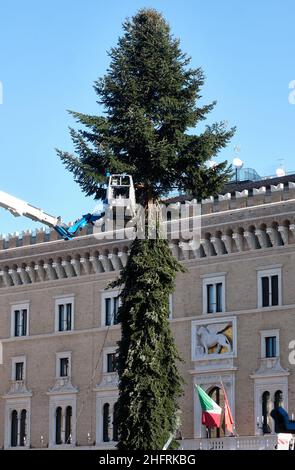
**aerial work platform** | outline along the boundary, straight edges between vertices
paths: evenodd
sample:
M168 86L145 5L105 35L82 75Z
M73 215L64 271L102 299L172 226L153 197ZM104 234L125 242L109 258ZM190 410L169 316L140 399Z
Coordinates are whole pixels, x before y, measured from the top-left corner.
M55 229L62 238L66 240L70 240L81 230L88 224L93 224L103 218L108 210L110 212L116 208L124 206L132 218L135 214L135 192L132 177L125 174L109 175L108 185L106 193L106 198L103 202L101 210L95 212L82 215L81 218L77 219L73 225L69 226L62 222L61 217L53 216L34 206L5 192L0 191L0 206L12 214L17 217L22 216L41 223Z

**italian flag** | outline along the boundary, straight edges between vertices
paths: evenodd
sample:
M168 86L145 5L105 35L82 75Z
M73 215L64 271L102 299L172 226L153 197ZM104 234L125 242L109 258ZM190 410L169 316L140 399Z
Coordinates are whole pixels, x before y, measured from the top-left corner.
M220 406L215 403L211 398L200 386L196 385L196 389L200 402L202 410L202 424L208 427L220 427L221 418L221 414L222 410Z

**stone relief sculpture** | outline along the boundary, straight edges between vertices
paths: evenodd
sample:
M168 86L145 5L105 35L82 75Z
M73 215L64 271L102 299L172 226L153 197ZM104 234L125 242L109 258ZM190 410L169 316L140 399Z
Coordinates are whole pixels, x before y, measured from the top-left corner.
M209 353L209 349L216 347L214 351L215 354L221 354L222 349L226 347L226 352L228 353L232 352L232 345L230 340L226 334L222 333L230 327L231 327L231 323L219 323L215 324L210 324L205 326L201 326L196 329L197 339L197 350L202 350L201 354L208 355Z

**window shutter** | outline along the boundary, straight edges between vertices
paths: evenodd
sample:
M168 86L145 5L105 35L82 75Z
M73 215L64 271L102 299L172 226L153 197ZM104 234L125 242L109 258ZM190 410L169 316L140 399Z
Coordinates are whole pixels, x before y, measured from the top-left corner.
M118 313L119 301L119 297L114 297L113 300L113 323L114 325L118 323Z
M271 285L272 291L271 289L272 295L272 306L277 306L279 303L278 280L278 275L274 275L272 276L271 277Z
M221 312L223 311L222 298L222 283L217 283L216 286L216 312Z
M261 278L262 286L262 306L264 307L268 307L269 305L269 277L263 277Z
M271 357L270 344L270 339L271 338L267 337L265 339L265 355L267 358Z
M27 311L28 310L24 309L22 311L22 336L26 336L27 332Z
M276 347L276 337L272 337L272 357L276 357L277 356Z
M72 328L72 305L73 304L69 303L66 305L67 311L67 330L71 330Z
M14 334L15 336L19 336L19 330L20 316L20 312L19 310L15 310L14 315Z
M106 326L110 326L112 324L111 320L111 298L105 298L105 322Z
M207 313L214 313L214 298L213 284L208 284L207 287Z
M59 331L63 331L63 320L64 304L63 306L62 304L58 306L59 310Z

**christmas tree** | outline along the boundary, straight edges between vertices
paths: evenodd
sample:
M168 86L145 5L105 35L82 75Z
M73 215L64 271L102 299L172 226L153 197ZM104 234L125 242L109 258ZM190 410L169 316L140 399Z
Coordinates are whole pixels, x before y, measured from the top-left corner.
M110 53L110 64L105 76L95 82L94 87L100 104L104 107L105 115L95 116L74 112L70 112L83 128L70 130L75 150L75 155L58 150L58 154L84 192L97 198L106 198L106 172L131 174L135 183L137 202L145 207L162 199L175 189L200 199L216 193L226 182L230 173L226 161L210 167L207 163L230 141L235 129L228 129L224 123L214 123L198 134L192 132L214 107L216 102L199 106L201 88L204 83L204 74L200 68L194 69L189 67L190 60L180 49L179 41L172 36L169 26L161 14L152 9L143 9L123 24L124 33ZM129 259L116 284L122 287L119 317L122 327L122 336L119 344L117 366L119 377L119 397L116 409L116 418L119 434L118 448L123 449L161 449L177 425L178 399L181 393L181 380L177 365L179 358L169 326L168 315L168 296L172 293L177 272L183 269L170 252L167 240L162 240L158 233L155 239L136 240L132 241Z

